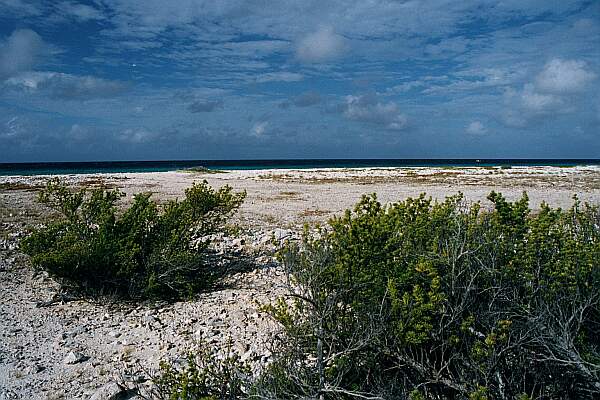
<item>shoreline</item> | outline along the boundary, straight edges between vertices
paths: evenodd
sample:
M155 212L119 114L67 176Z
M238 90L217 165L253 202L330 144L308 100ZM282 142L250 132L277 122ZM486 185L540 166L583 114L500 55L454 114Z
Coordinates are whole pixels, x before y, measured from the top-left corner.
M169 172L198 169L230 171L273 170L347 169L396 168L502 168L533 167L560 167L565 168L595 166L600 166L600 159L456 159L418 159L300 159L246 160L189 160L125 161L94 161L48 162L0 163L0 176L20 175L25 176L86 174L137 173Z

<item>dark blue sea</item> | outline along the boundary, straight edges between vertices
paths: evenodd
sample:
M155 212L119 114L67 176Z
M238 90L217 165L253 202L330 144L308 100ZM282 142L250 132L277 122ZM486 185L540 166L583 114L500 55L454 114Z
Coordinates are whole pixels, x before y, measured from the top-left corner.
M90 162L53 162L31 163L0 163L0 175L32 175L65 174L111 173L130 172L155 172L179 170L196 167L224 170L265 169L297 169L320 168L356 168L379 167L453 167L490 166L561 166L600 165L600 159L452 159L274 159L270 160L183 160L161 161L112 161Z

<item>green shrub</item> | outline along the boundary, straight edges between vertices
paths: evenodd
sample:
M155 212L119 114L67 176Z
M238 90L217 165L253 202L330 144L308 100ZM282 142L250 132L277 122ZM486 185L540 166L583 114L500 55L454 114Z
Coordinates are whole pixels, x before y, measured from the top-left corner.
M120 213L116 203L124 195L117 190L100 189L72 191L58 180L51 180L39 196L39 201L60 213L63 217L37 230L22 241L22 250L30 256L34 266L41 268L79 289L116 293L145 298L150 297L179 298L190 295L210 283L215 273L203 258L209 242L200 239L215 232L222 227L227 217L240 206L246 193L234 193L228 185L214 191L205 181L187 189L183 201L173 200L161 207L151 200L151 193L137 194L131 206Z
M373 196L364 196L353 211L331 221L331 228L314 237L306 234L300 245L292 243L282 250L281 259L290 276L290 300L281 300L267 308L287 333L279 344L278 359L261 382L262 397L284 392L284 397L336 398L401 398L464 399L473 398L514 399L526 393L532 398L594 399L600 392L600 214L597 207L575 203L569 210L553 209L543 204L539 213L530 213L527 196L512 204L493 191L488 198L495 207L487 212L478 204L467 206L460 194L439 203L423 196L384 206Z
M246 385L249 381L250 370L249 366L241 362L238 357L230 352L224 358L218 358L207 349L206 345L202 345L197 352L188 354L186 366L177 367L165 362L161 363L159 373L153 380L154 386L150 398L161 400L206 400L229 399L233 400L246 397L248 389Z

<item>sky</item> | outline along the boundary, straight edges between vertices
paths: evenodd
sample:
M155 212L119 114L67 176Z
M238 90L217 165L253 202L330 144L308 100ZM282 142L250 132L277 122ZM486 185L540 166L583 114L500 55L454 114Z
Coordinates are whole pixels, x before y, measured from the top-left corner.
M538 0L340 0L247 0L130 0L50 1L0 0L0 162L199 159L347 158L600 158L600 1Z

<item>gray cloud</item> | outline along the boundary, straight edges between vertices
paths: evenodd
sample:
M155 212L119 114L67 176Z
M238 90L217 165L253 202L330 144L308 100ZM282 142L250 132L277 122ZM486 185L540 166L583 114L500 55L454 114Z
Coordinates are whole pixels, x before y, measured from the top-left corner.
M343 115L349 120L362 122L380 126L386 129L393 130L401 130L407 127L407 118L400 110L397 104L393 102L389 102L385 103L380 101L373 95L350 95L345 97L345 100L339 107Z
M215 110L223 107L223 100L208 100L202 99L193 102L188 106L188 110L194 113L211 112Z
M35 31L28 29L17 29L5 40L0 42L0 80L12 76L20 72L30 70L43 56L49 52L49 47Z
M322 97L318 92L310 90L303 93L288 100L286 100L278 104L278 107L282 109L289 109L293 105L297 107L308 107L316 105L322 102Z
M298 107L307 107L315 105L321 103L321 97L319 93L315 91L308 91L296 96L293 100L293 104Z
M129 87L126 83L89 76L77 76L68 74L52 72L31 72L29 73L23 73L8 79L4 84L10 88L31 92L39 92L45 94L54 99L67 100L84 100L98 98L108 98L116 96L124 92Z

